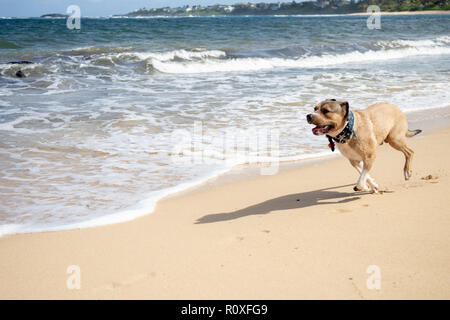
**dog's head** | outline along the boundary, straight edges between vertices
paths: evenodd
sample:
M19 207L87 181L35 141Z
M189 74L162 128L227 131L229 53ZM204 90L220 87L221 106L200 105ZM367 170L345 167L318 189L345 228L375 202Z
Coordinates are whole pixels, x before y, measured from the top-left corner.
M312 130L314 135L322 135L327 134L331 136L335 136L344 129L344 128L349 111L349 106L348 102L337 101L334 99L328 99L321 102L314 107L314 113L308 114L306 118L308 123L316 125Z

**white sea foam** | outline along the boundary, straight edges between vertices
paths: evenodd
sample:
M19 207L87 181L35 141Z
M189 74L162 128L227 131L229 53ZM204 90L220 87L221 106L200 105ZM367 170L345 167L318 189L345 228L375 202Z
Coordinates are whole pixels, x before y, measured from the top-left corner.
M412 40L401 40L379 41L375 43L385 49L393 48L406 47L437 47L446 46L450 45L450 36L442 36L434 39Z
M170 61L175 59L192 60L196 59L217 58L222 58L226 56L226 52L219 50L203 50L199 49L195 50L189 50L182 49L165 52L138 52L124 53L117 56L122 57L134 57L141 60L154 59L160 61Z
M362 62L373 62L405 58L422 55L424 56L450 54L450 47L434 46L436 47L418 46L409 48L382 50L361 52L357 51L336 55L329 54L318 56L309 56L297 59L267 58L242 58L224 59L220 60L207 58L202 61L183 62L153 59L152 64L155 69L161 72L186 74L193 73L226 72L247 71L253 71L277 68L312 68L333 66L341 64Z
M400 40L378 41L373 45L379 50L356 51L339 54L308 55L298 58L255 57L241 58L235 58L228 56L224 50L209 50L198 48L189 50L180 49L163 52L145 52L131 51L131 47L85 47L70 50L74 53L88 53L97 54L93 60L99 62L103 61L114 65L116 58L121 58L147 62L155 69L164 73L178 73L182 74L220 72L254 71L278 68L317 68L349 63L358 63L373 62L419 56L450 54L450 36L442 36L434 39L414 40Z
M164 198L200 185L229 171L237 165L246 164L249 159L241 161L237 160L226 167L211 172L198 179L176 185L176 186L152 192L148 196L142 195L145 199L125 210L105 215L95 218L75 223L53 226L46 224L8 224L0 225L0 237L7 235L28 233L61 231L66 230L71 230L94 227L126 222L152 213L156 206L157 202ZM289 162L324 157L336 156L330 151L307 155L292 156L279 158L271 157L264 158L260 157L256 159L261 163Z

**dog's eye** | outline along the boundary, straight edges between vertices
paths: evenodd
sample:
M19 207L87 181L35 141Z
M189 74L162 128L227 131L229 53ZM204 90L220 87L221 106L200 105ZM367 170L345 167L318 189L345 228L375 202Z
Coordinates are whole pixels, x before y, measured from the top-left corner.
M328 113L330 111L326 109L323 109L322 112L324 114Z

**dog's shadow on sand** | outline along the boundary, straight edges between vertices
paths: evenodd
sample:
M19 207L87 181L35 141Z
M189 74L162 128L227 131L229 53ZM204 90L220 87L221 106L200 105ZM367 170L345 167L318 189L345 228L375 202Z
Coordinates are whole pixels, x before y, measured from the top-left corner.
M352 184L345 185L322 189L306 192L286 195L265 201L245 208L230 212L210 214L204 216L198 219L195 223L198 224L211 223L232 220L252 215L260 215L269 213L274 211L305 208L318 205L327 204L334 204L345 203L357 200L361 198L360 196L368 193L362 192L358 193L340 192L332 189L337 189L352 186Z

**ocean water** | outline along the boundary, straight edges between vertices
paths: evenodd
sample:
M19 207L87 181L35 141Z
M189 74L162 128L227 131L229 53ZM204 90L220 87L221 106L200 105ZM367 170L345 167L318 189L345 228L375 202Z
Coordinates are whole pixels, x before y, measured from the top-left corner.
M69 229L125 221L152 211L158 199L173 192L184 189L228 170L236 164L254 162L272 162L307 158L330 153L325 138L313 136L305 117L315 103L327 98L348 100L352 108L358 109L379 101L395 103L405 112L448 105L450 101L450 15L382 16L381 30L368 30L365 17L349 16L295 17L205 17L129 19L125 18L81 19L81 30L68 30L64 19L0 19L0 234ZM35 63L25 65L7 64L19 60L29 60ZM18 69L25 73L26 78L14 77Z

